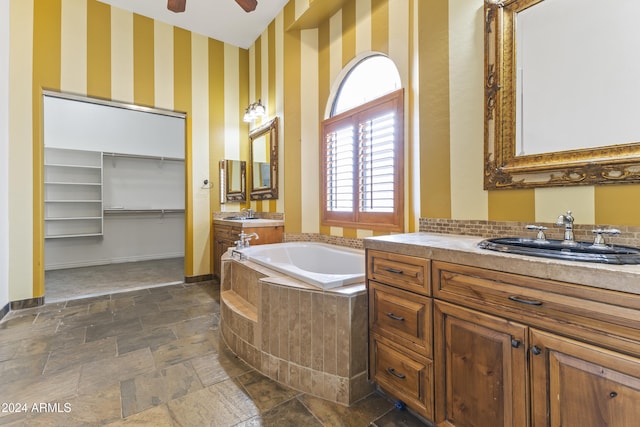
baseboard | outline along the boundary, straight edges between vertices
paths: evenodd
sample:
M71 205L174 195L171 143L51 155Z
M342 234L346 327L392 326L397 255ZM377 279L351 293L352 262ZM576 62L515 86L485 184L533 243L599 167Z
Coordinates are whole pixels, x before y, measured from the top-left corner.
M9 301L0 311L0 321L9 313L11 304Z
M169 253L167 254L162 254L148 255L125 257L116 258L101 260L97 260L78 262L64 263L45 265L45 271L73 268L87 267L105 265L122 263L133 262L157 260L184 257L184 253Z
M193 283L213 280L213 275L211 274L205 274L207 275L191 276L185 276L185 283Z
M10 302L10 310L17 310L36 307L39 306L44 305L44 299L45 301L44 295L40 297L32 298Z

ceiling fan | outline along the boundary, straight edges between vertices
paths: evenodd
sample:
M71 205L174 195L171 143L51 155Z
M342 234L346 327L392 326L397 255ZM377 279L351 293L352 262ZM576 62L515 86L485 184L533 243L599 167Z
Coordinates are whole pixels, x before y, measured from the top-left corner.
M186 0L168 0L167 6L168 10L173 11L171 12L177 13L184 12L186 7ZM248 12L254 11L257 6L257 0L235 0L245 12L250 13Z

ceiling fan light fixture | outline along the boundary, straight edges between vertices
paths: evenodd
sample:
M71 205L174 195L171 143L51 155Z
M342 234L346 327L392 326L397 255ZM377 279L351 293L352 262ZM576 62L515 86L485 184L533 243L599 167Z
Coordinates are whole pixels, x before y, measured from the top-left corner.
M257 0L235 0L246 13L250 12L255 10L257 6Z
M167 6L168 10L173 11L171 12L177 13L184 12L186 7L186 0L168 0Z

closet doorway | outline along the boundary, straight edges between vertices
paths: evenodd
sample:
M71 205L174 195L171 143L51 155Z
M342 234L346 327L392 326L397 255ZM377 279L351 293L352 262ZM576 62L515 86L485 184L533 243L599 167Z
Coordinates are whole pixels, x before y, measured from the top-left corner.
M44 226L45 302L52 302L136 290L143 288L184 282L185 212L185 114L46 91L43 95L44 115Z

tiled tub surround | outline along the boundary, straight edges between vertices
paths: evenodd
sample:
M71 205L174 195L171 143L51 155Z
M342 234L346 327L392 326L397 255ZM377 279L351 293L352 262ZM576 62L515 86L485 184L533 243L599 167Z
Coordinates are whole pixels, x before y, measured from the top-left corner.
M232 259L229 252L223 256L221 286L221 318L220 325L223 338L231 350L246 362L267 376L294 389L341 404L349 405L371 393L374 389L367 379L367 298L364 283L323 291L305 283L281 274L250 261L240 261Z

